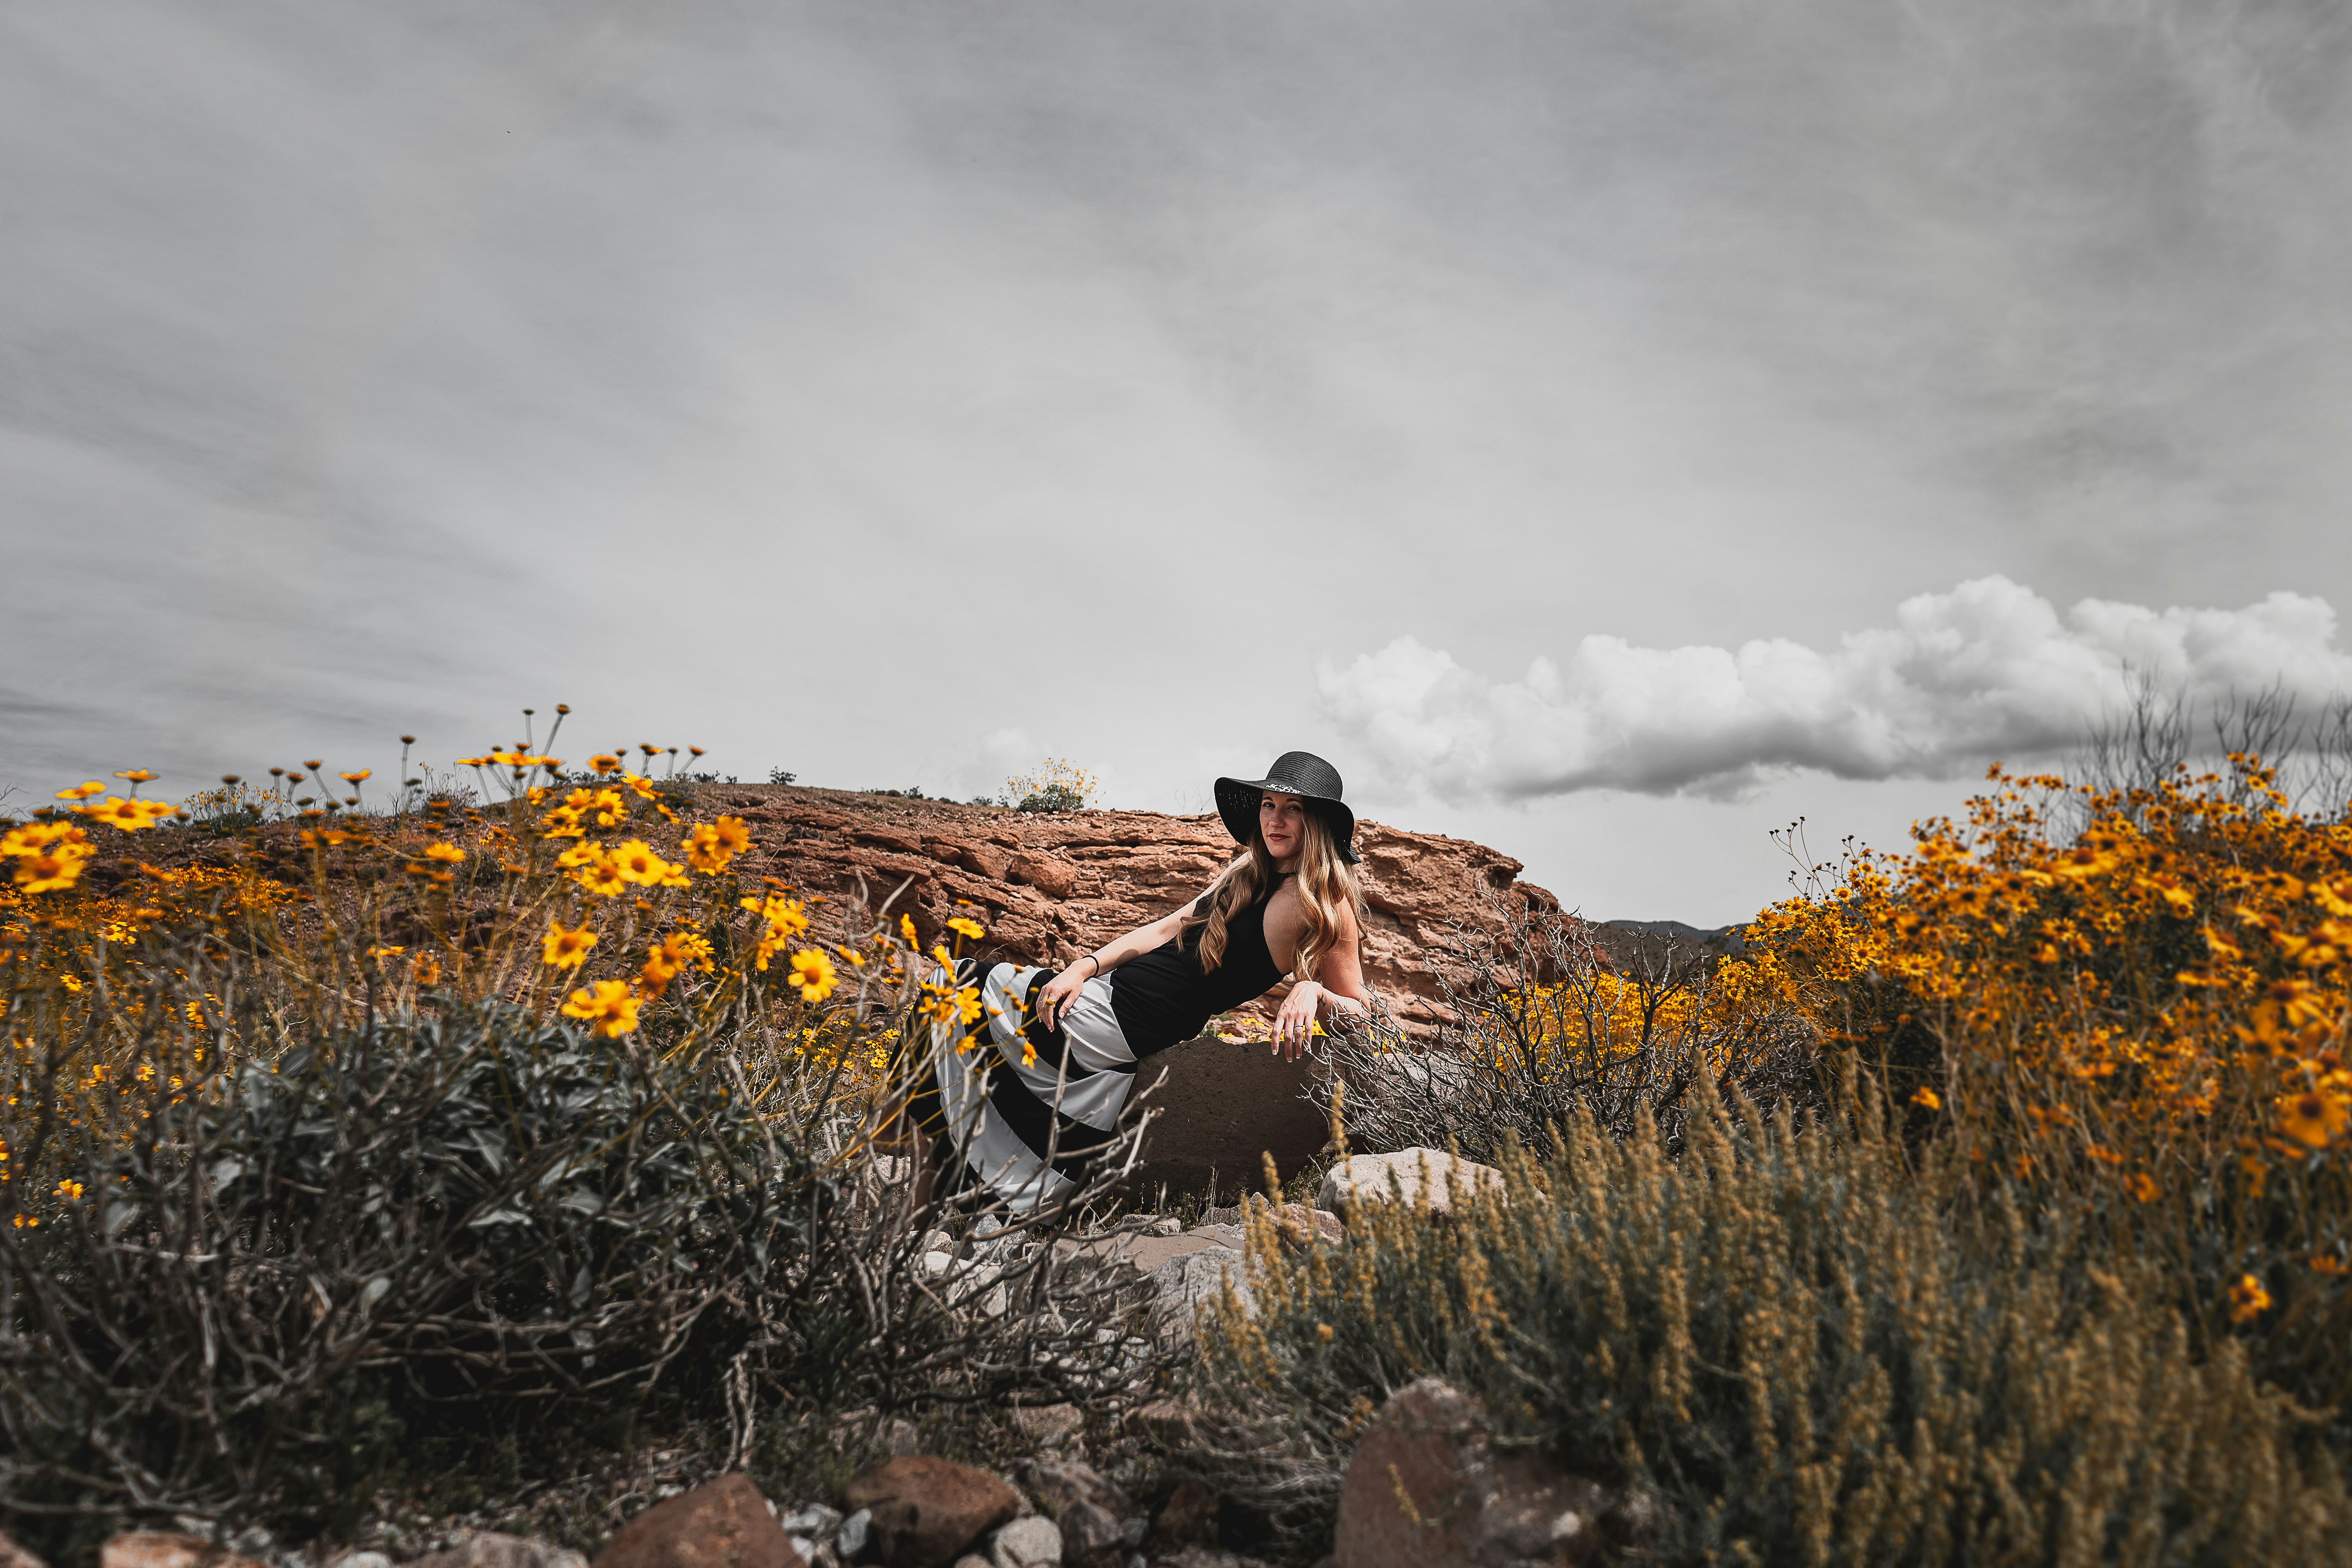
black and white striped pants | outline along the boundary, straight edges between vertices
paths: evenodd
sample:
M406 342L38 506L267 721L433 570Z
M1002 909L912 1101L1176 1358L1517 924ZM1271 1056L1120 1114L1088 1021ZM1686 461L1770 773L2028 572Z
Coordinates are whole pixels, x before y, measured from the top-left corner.
M1038 994L1057 971L1001 963L987 966L969 958L956 964L955 986L980 985L985 1011L979 1027L969 1030L959 1021L930 1026L928 1078L908 1106L927 1133L945 1138L970 1179L1016 1210L1027 1211L1066 1194L1084 1179L1079 1168L1110 1141L1134 1084L1137 1061L1111 1006L1111 979L1089 978L1050 1032L1035 1016ZM950 977L942 969L932 979L944 984Z

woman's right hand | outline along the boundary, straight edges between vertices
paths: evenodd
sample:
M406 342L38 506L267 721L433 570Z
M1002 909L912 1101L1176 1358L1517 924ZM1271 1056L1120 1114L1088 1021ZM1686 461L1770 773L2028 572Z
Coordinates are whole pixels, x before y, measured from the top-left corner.
M1096 973L1096 963L1089 957L1083 957L1060 972L1044 988L1039 996L1037 1013L1049 1031L1058 1029L1064 1011L1079 994L1087 979Z

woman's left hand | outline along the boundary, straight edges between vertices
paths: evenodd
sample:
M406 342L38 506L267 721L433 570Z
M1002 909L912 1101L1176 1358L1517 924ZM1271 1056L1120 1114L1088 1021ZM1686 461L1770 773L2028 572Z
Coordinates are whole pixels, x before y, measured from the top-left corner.
M1323 988L1314 980L1302 980L1294 984L1283 1002L1273 1026L1273 1047L1287 1061L1295 1061L1306 1052L1319 1014Z

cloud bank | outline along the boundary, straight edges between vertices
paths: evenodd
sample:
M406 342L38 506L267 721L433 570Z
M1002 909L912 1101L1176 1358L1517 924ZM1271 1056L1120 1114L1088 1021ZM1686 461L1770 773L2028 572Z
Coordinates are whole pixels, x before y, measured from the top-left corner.
M2205 700L2280 685L2302 700L2323 701L2352 692L2352 655L2336 647L2337 614L2325 599L2282 591L2241 610L2148 607L2085 597L2063 614L2032 590L1996 574L1901 602L1891 626L1846 634L1827 652L1784 639L1753 640L1738 647L1642 647L1605 634L1584 637L1563 663L1538 657L1519 681L1494 682L1408 635L1341 668L1318 667L1322 706L1391 788L1458 801L1530 798L1592 789L1733 795L1789 770L1816 770L1856 780L1958 777L1996 761L2047 755L2077 742L2085 726L2119 707L2135 675Z

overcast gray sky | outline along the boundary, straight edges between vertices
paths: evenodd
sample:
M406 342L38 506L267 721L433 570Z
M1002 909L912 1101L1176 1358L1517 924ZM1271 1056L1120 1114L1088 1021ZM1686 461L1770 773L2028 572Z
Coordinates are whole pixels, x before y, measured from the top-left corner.
M1176 0L995 4L41 5L0 3L0 512L10 582L0 627L0 782L27 794L142 764L172 793L310 755L389 771L403 731L436 761L516 737L514 710L572 703L573 743L696 742L723 772L971 793L1054 753L1095 766L1114 804L1200 809L1211 777L1304 745L1331 755L1370 815L1492 841L1588 913L1729 921L1775 893L1774 823L1893 843L1993 757L2050 748L2137 662L2208 689L2282 675L2316 697L2346 684L2334 607L2352 605L2352 22L2337 4L1609 0L1546 4Z

